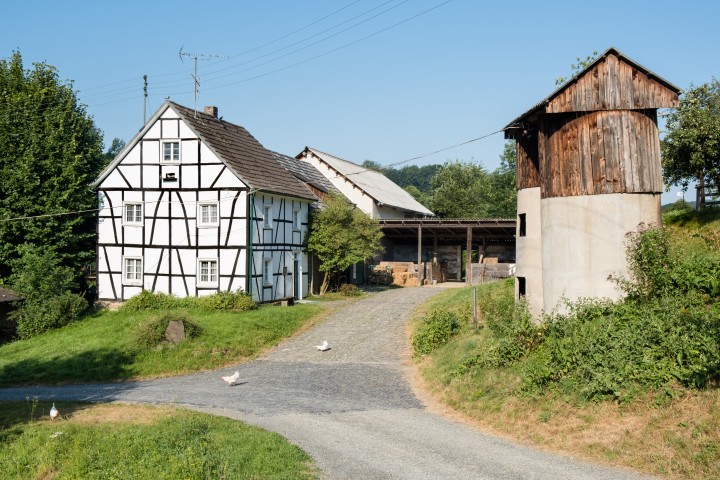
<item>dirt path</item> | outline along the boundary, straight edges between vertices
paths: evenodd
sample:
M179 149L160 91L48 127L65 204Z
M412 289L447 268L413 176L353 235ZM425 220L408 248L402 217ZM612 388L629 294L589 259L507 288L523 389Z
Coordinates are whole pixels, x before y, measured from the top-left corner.
M630 472L602 467L529 449L479 432L462 424L429 411L413 392L407 362L406 325L414 309L440 291L435 288L409 288L380 292L348 305L314 327L284 342L257 361L237 367L241 374L238 386L229 387L218 379L219 372L205 372L193 375L149 381L94 385L0 389L0 399L24 400L29 395L46 400L122 401L156 403L173 403L242 420L279 433L308 452L316 461L326 479L429 479L452 478L475 479L628 479L643 478ZM332 349L320 353L314 346L327 339ZM236 368L227 368L222 373L229 373Z

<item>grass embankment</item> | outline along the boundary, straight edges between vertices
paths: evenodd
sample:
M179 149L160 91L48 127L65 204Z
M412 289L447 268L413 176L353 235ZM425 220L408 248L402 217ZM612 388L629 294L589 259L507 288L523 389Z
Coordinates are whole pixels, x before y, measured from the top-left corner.
M167 407L128 405L94 405L63 403L56 404L62 417L52 422L46 415L49 406L31 401L25 403L0 403L0 469L3 479L84 479L103 478L126 479L150 478L155 479L202 478L226 479L245 478L279 479L296 478L316 478L317 474L308 455L278 435L228 419Z
M575 303L567 314L547 316L539 327L532 323L523 308L515 308L512 281L486 285L477 290L482 313L477 333L471 321L472 289L450 290L417 315L413 343L424 381L440 400L468 416L482 428L535 446L672 478L717 478L720 467L720 308L720 223L715 217L682 211L665 215L666 228L662 231L655 230L630 238L628 245L633 276L621 282L629 297L618 303L587 301Z
M0 346L0 386L31 384L50 384L74 382L98 382L172 375L217 368L250 359L299 329L321 313L322 305L300 304L292 307L264 306L254 310L240 312L187 309L100 312L63 328L26 340L17 341ZM177 344L168 344L149 347L137 344L138 330L160 315L192 320L202 331L197 337Z

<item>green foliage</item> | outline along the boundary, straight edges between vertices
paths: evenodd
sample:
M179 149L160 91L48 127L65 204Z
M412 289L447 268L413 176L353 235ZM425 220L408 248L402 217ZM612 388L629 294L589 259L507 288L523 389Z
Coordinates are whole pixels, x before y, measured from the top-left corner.
M88 303L83 297L70 292L75 285L71 269L60 264L59 256L51 248L43 249L32 246L21 246L20 251L22 256L13 262L13 275L11 279L13 289L23 295L23 306L12 313L11 317L17 323L17 334L22 338L29 338L51 329L62 327L79 318L88 308Z
M230 310L243 311L255 309L257 305L252 298L252 296L240 290L232 292L221 291L212 295L200 297L193 300L199 308L210 310Z
M87 300L79 295L68 292L47 299L43 302L29 302L24 304L22 308L12 313L12 317L17 323L17 333L20 338L27 339L52 329L61 328L78 319L87 311L89 306Z
M121 310L131 312L135 311L154 310L166 310L180 308L196 308L208 310L232 310L243 311L255 309L257 306L250 295L240 290L231 292L221 291L211 295L199 297L188 297L180 298L160 292L152 292L144 289L142 292L132 297L121 306Z
M175 308L178 306L178 299L177 298L161 292L154 292L147 290L143 290L142 292L132 297L121 305L120 310L132 312L148 310L165 310Z
M433 195L426 199L429 208L441 218L513 218L516 213L516 164L514 142L507 142L501 157L501 167L490 173L480 164L457 161L445 163L431 181Z
M667 133L661 142L664 180L669 184L687 187L690 181L712 182L716 186L720 185L720 82L714 78L710 83L691 88L683 94L678 107L665 115Z
M7 219L95 209L98 199L89 187L103 166L102 143L101 136L83 106L79 104L70 83L60 82L56 68L42 63L35 63L32 69L25 71L20 53L16 51L10 59L0 59L0 178L0 218ZM13 274L12 262L20 257L22 244L55 250L61 265L69 268L69 277L77 287L74 292L83 290L84 275L94 264L96 236L96 218L93 212L83 214L65 215L0 222L0 279L6 279Z
M459 319L456 313L447 311L433 310L428 316L424 318L412 337L412 345L416 355L421 355L430 353L450 340L453 335L459 331L460 325Z
M350 202L340 195L329 195L324 200L325 208L315 212L311 217L307 242L308 250L316 255L321 262L319 268L325 275L321 289L321 294L325 293L329 285L330 277L339 273L357 263L365 261L383 251L381 240L383 235L378 223L360 210L355 208Z
M571 64L571 77L573 77L579 73L593 63L597 59L598 53L597 51L593 51L591 55L586 56L585 59L578 57L576 58L577 64ZM555 81L555 85L558 86L565 83L570 79L567 77L558 77Z
M132 342L136 347L143 348L152 348L157 346L165 340L165 333L171 321L182 321L184 326L185 339L191 339L198 337L202 332L201 327L197 324L190 320L188 316L174 313L169 313L157 317L153 317L143 322L137 328Z

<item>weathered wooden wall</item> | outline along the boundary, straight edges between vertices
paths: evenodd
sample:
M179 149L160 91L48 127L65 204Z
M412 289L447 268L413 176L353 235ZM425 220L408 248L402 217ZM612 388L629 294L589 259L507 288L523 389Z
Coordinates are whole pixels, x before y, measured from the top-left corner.
M593 195L611 193L661 193L663 188L660 161L660 150L655 110L610 110L582 114L550 115L544 117L540 131L538 144L542 160L540 170L541 198L582 195Z
M516 144L517 188L520 189L537 187L540 183L539 170L539 156L538 149L537 130L516 135Z
M621 61L615 54L609 54L605 59L584 75L580 77L548 102L545 112L550 113L585 112L590 111L620 109L651 109L676 107L678 103L678 94L662 85L657 81L628 63Z

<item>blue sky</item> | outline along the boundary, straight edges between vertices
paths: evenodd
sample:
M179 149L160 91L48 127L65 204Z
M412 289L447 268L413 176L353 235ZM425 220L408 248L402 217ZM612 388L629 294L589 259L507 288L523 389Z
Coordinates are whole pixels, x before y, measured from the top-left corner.
M181 63L179 52L205 55L197 62L200 84L198 107L216 104L225 120L245 126L265 147L294 156L307 145L361 164L367 158L386 166L496 132L552 92L558 76L568 76L575 59L613 47L683 89L718 78L720 6L713 1L605 1L485 2L478 0L251 0L79 2L29 1L4 4L0 57L8 58L16 48L22 54L26 68L41 60L58 68L61 79L71 80L108 144L116 137L129 141L143 124L142 75L148 75L148 117L159 107L165 97L193 108L193 62L187 55ZM505 139L499 134L405 164L423 165L457 159L479 162L491 169L497 168ZM663 196L664 203L678 199L675 188Z

